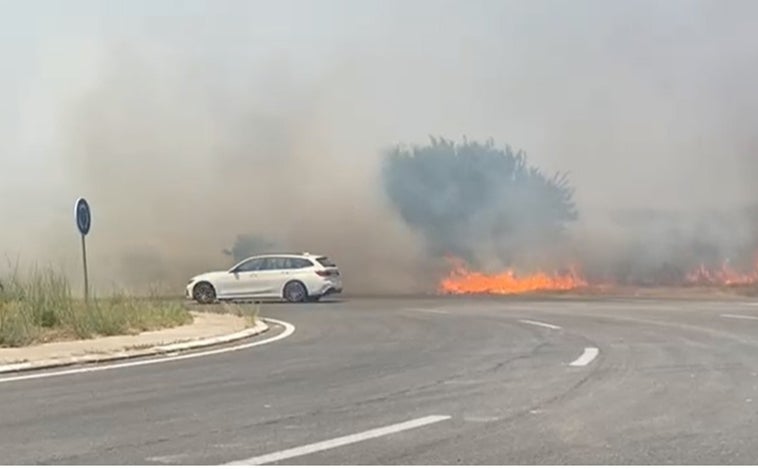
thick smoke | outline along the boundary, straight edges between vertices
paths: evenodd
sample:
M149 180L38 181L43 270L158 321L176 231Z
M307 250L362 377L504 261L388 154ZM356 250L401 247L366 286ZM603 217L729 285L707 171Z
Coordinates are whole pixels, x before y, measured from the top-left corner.
M756 271L758 259L758 233L755 229L756 218L753 210L736 208L711 212L690 213L672 210L643 209L618 211L612 219L614 231L609 230L602 235L596 232L577 242L585 271L590 278L610 283L653 286L658 285L681 285L689 282L688 275L702 266L713 271L726 267L737 272L750 273Z
M46 13L4 14L0 20L3 31L31 31L0 46L11 49L0 85L4 105L0 112L0 193L5 199L1 207L0 252L44 263L61 261L76 274L78 241L71 222L71 205L79 194L89 197L95 214L90 248L93 276L102 290L112 283L134 287L163 282L175 291L193 273L227 266L233 259L224 253L242 234L273 241L281 249L319 251L331 256L345 269L350 291L419 291L434 285L438 258L429 255L430 240L395 212L381 184L382 150L397 143L424 144L429 134L499 141L527 151L533 164L549 173L569 171L579 219L569 225L561 250L593 275L640 283L662 281L701 263L750 264L758 241L754 206L758 204L757 99L753 89L758 76L753 34L756 3L707 1L563 2L417 1L345 2L135 2L113 12L95 2L72 2ZM454 244L468 247L475 259L522 260L496 253L507 242L473 229L454 235ZM553 240L542 251L552 255Z
M233 243L240 233L276 240L275 247L290 251L310 251L331 255L345 271L352 290L405 291L421 288L414 271L419 265L414 237L385 208L375 167L379 156L361 146L353 146L349 138L339 142L334 136L354 131L352 125L326 115L319 100L332 91L316 83L309 88L292 89L284 77L246 84L247 90L224 90L223 82L209 86L202 70L180 60L147 59L126 49L109 62L97 87L89 91L85 101L80 101L69 116L66 153L71 169L70 176L97 207L98 268L112 273L115 279L133 287L158 282L176 286L193 274L211 268L224 268L233 261L224 257L221 249Z

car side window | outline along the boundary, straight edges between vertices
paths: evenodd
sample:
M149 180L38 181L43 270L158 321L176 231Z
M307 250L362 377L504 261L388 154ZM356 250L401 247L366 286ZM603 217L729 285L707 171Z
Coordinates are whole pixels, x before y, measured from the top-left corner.
M276 259L277 269L282 270L291 269L292 267L291 268L290 258L282 257L283 258L278 258Z
M262 269L263 270L288 270L304 268L313 265L308 261L303 259L288 257L268 257Z
M288 258L274 257L265 258L265 262L261 270L283 270L288 268L286 262Z
M262 270L262 268L266 259L259 258L257 259L252 259L240 265L236 270L238 272L248 272Z
M278 270L299 269L307 268L313 266L312 262L306 259L285 257L267 257L261 258L253 259L242 264L236 269L239 272L262 271Z
M306 259L298 258L290 258L289 261L290 267L288 268L295 269L301 269L311 267L313 266L312 262Z

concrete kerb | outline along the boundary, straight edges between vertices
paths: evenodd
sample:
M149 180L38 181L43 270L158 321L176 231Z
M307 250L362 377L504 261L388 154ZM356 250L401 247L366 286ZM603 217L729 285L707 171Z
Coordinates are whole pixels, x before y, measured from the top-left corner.
M178 353L185 351L224 344L250 338L265 332L269 329L269 325L260 319L256 319L256 324L252 327L236 333L167 345L160 345L148 348L136 350L125 350L109 353L85 355L81 356L10 364L0 366L0 374L47 369L77 365L102 363L130 359Z

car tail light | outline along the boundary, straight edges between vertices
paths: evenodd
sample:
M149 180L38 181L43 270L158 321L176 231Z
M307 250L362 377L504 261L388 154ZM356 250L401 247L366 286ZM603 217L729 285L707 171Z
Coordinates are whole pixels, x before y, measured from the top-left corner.
M329 269L327 270L319 270L315 272L318 275L322 277L329 277L334 276L339 278L340 274L339 270L335 269Z

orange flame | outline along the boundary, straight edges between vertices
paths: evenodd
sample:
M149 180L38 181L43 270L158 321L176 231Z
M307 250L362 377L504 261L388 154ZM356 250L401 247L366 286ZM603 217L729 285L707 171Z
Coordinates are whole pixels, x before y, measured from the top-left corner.
M447 258L452 265L451 271L439 282L439 292L449 294L492 294L505 295L544 291L568 291L588 287L594 292L612 288L616 284L612 281L598 283L594 281L590 282L574 268L550 274L541 270L527 275L520 275L512 268L499 273L491 274L473 271L462 260L455 258ZM712 267L702 264L684 275L682 286L713 286L720 287L758 285L758 258L752 271L747 272L731 267L728 260L718 267Z
M708 285L731 286L750 285L758 283L758 264L752 272L746 273L740 272L731 267L727 259L720 268L710 268L702 264L698 267L687 274L686 279L688 283L698 285Z
M587 282L572 268L566 273L549 274L544 272L538 272L524 276L519 276L512 268L497 274L488 274L470 271L462 260L456 259L450 259L454 269L440 283L440 289L441 293L458 294L514 294L541 291L565 291L587 286Z

